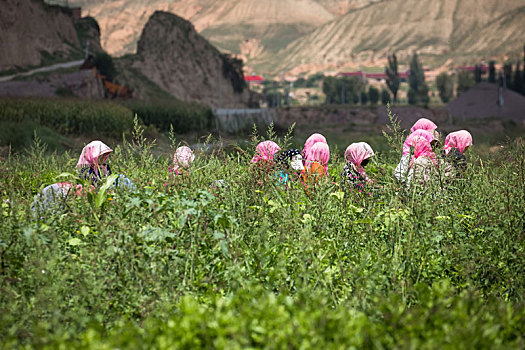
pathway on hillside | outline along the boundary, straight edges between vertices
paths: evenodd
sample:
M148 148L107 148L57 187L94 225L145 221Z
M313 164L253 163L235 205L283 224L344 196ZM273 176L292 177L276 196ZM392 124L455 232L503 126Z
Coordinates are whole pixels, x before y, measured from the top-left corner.
M51 71L64 68L69 68L77 66L81 66L84 61L85 60L76 60L78 61L73 61L62 63L52 65L44 67L37 68L29 71L12 75L0 77L0 82L3 82L8 81L20 76L26 76L31 75L36 73L45 72Z

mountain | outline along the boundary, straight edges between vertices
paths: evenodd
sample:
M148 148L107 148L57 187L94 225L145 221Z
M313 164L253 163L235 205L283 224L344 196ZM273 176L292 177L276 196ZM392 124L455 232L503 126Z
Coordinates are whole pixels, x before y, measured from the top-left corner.
M118 81L134 90L134 96L141 98L150 98L151 85L154 85L170 95L184 101L193 101L214 107L218 106L231 108L248 106L249 92L244 86L242 71L234 60L221 53L196 31L191 23L171 13L155 11L145 25L137 45L137 53L117 60L118 69L121 73L117 77Z
M119 55L134 52L142 28L152 13L157 10L173 13L189 21L213 44L221 49L236 53L241 53L241 46L245 40L258 39L263 47L271 52L282 48L295 39L309 32L336 17L330 10L337 12L337 5L355 1L333 0L267 0L263 1L245 0L154 0L150 1L130 0L102 1L80 0L69 0L70 4L79 5L99 22L102 30L102 45L110 54ZM331 7L326 8L320 3L324 2ZM360 2L369 0L357 0Z
M102 51L99 41L99 31L98 26L92 18L75 18L71 9L63 7L46 5L42 0L3 0L0 9L0 71L11 70L49 64L74 58L78 59L83 57L83 48L86 40L90 42L91 51Z
M519 53L525 39L522 28L525 21L524 0L328 0L150 0L69 0L70 4L79 5L100 23L103 48L116 56L134 52L142 29L150 15L156 10L171 12L193 23L197 31L220 50L240 55L245 61L249 71L253 69L260 73L294 73L351 68L355 69L361 66L384 66L387 54L397 51L401 61L406 60L416 50L426 62L440 64L450 59L455 63L473 63L482 59L503 58L507 55Z
M474 60L493 55L503 55L514 52L519 52L525 40L525 35L522 29L525 22L525 1L507 0L458 0L436 1L406 0L386 0L355 10L351 10L343 16L321 26L311 33L294 41L276 55L260 55L252 65L259 65L264 70L276 72L291 71L297 73L302 71L315 70L316 66L326 69L334 69L348 64L377 65L384 61L389 53L397 52L400 59L406 59L416 51L424 56L430 57Z

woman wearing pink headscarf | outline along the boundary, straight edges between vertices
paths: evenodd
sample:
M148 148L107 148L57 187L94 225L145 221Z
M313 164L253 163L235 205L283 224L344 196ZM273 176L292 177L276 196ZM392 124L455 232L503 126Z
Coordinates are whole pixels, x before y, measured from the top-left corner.
M273 159L275 155L279 152L280 148L275 142L270 140L264 141L259 143L256 147L256 152L251 161L251 162L255 164L261 161L266 162L273 164Z
M95 184L104 176L109 176L111 173L111 169L107 161L109 156L113 151L106 145L102 142L97 140L91 142L84 147L82 151L76 166L77 169L81 178L88 180Z
M410 134L406 139L403 145L402 157L400 161L396 167L394 171L394 177L399 180L404 181L405 178L409 170L410 156L411 148L415 147L414 142L415 137L422 137L426 139L431 145L435 144L439 142L433 132L421 129L417 129Z
M417 130L423 130L428 131L433 133L436 139L440 136L439 135L437 131L437 125L433 122L430 120L426 118L420 118L412 127L410 130L411 134L412 133Z
M303 158L306 158L307 154L312 146L316 143L319 142L327 144L326 138L322 135L318 133L313 133L306 141L302 153Z
M328 172L327 165L330 158L330 152L328 144L321 142L317 142L309 149L306 155L305 160L306 169L301 174L301 181L305 186L307 192L308 194L308 190L309 184L314 184L318 182L323 177L327 176Z
M409 183L413 180L422 185L423 185L432 179L431 178L438 166L436 155L433 151L431 144L427 138L423 136L415 136L412 141L414 148L414 153L410 161L410 169L407 178Z
M169 171L172 172L174 176L180 175L184 169L188 169L190 165L194 160L195 157L193 151L189 147L185 146L180 146L182 147L178 147L174 155L172 166L170 166Z
M97 140L91 142L84 147L77 163L76 167L79 172L80 178L91 182L91 185L97 186L102 179L112 174L112 172L108 160L109 156L113 151L106 145L102 142ZM117 188L136 189L136 188L132 181L122 174L119 174L111 188Z
M445 176L450 177L454 175L458 177L466 170L467 166L466 158L464 154L467 149L472 145L472 136L467 130L460 130L448 134L445 140L444 152L446 165Z
M252 165L253 176L257 180L259 185L266 180L268 175L272 170L274 166L274 158L280 150L280 148L274 141L268 140L259 143L256 147L256 151L251 161Z
M374 152L369 144L365 142L359 142L357 143L353 143L347 147L344 156L347 161L341 173L341 180L343 188L353 188L357 190L361 190L365 184L372 182L367 175L364 168L368 163L371 157L374 156Z

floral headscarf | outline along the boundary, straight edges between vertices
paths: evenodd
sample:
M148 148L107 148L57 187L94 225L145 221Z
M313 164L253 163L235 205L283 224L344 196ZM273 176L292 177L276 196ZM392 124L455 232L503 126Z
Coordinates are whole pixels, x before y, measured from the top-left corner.
M413 162L417 159L421 157L427 157L431 159L433 163L437 165L436 156L432 149L430 142L426 138L422 136L416 136L413 138L414 154L410 163L410 167L413 168Z
M364 160L374 156L374 152L369 144L365 142L359 142L357 143L353 143L347 147L344 155L346 159L354 165L356 170L362 175L366 177L366 174L364 168L361 164Z
M302 161L302 157L301 152L297 149L290 149L280 154L278 158L277 156L277 161L283 169L289 169L291 164L292 169L297 171L304 170L304 167Z
M306 155L305 159L305 163L309 169L315 161L324 167L325 173L327 172L327 164L329 160L330 156L329 146L325 143L321 142L317 142L311 147Z
M251 161L253 163L257 163L262 160L267 161L273 164L273 159L275 155L281 149L275 142L268 140L269 141L264 141L258 144L256 148L256 152Z
M177 175L179 174L179 170L182 166L186 168L193 162L195 157L193 152L189 147L185 146L180 146L182 147L178 147L174 155L172 168L170 168L170 172L172 171Z
M412 127L410 130L411 133L417 130L424 130L429 131L433 133L436 139L440 136L439 135L436 129L437 129L437 125L433 122L430 120L426 118L420 118Z
M432 141L436 140L435 134L430 131L420 129L413 131L410 135L408 135L403 145L403 156L410 154L410 147L415 145L414 144L414 137L419 136L423 137L428 140L429 143L432 143Z
M468 147L472 145L472 136L468 131L464 130L458 130L460 131L453 132L447 135L444 148L445 154L448 154L452 148L456 148L462 155Z
M307 157L306 156L310 149L315 143L319 142L327 144L326 138L321 134L317 133L314 133L306 140L305 145L302 152L303 157Z
M92 141L84 147L82 151L76 166L77 169L90 168L94 171L97 176L99 175L98 171L99 165L99 161L102 160L102 164L106 161L112 151L107 145L100 141ZM99 157L103 156L102 159Z

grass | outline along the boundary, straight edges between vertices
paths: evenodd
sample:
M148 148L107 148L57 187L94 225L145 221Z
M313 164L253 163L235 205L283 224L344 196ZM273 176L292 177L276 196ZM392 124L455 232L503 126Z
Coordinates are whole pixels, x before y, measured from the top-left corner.
M46 156L43 145L37 139L25 155L10 156L0 164L0 187L2 224L0 228L0 337L4 348L32 347L41 348L338 348L521 348L525 345L524 254L525 159L523 145L512 143L498 155L480 157L475 146L468 152L469 166L465 176L444 186L437 180L425 188L402 189L390 176L399 156L399 136L381 140L388 147L368 166L367 174L382 186L368 195L346 191L338 186L338 177L343 164L340 153L334 154L328 166L332 181L322 181L307 195L299 182L286 191L270 176L259 185L249 164L255 142L248 148L225 153L218 140L212 153L199 153L188 174L176 178L168 173L169 158L152 156L152 143L145 139L137 124L130 141L115 147L111 160L114 172L126 174L137 186L136 191L95 192L67 199L63 207L35 219L30 209L32 199L44 186L67 178L58 175L73 171L78 154L65 153ZM218 191L208 188L215 179L226 179L228 187ZM275 139L285 149L289 138ZM270 129L267 138L276 138Z

